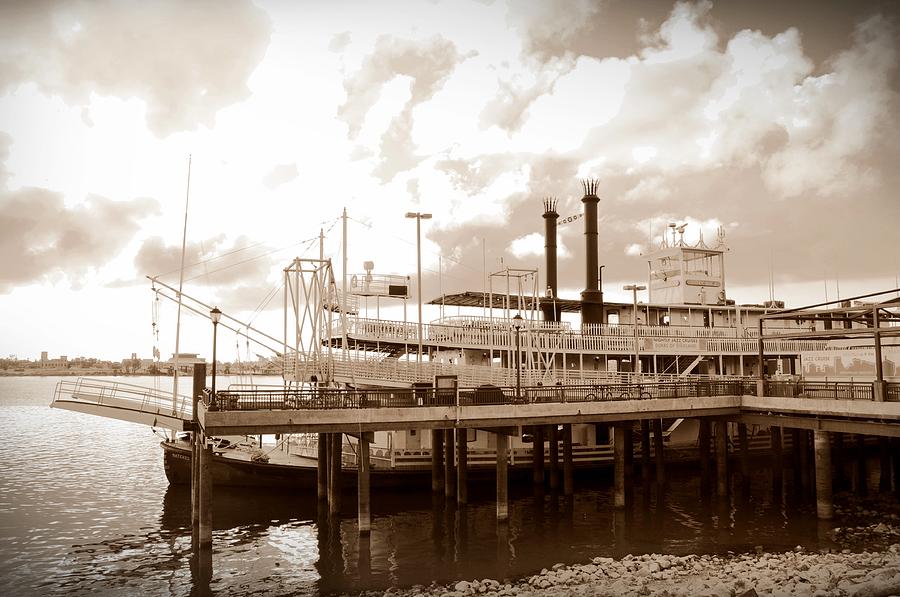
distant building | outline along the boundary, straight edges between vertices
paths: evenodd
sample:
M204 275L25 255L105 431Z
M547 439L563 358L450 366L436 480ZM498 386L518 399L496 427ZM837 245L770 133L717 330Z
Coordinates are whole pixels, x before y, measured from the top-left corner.
M198 353L177 353L179 371L185 373L192 373L194 364L206 364L205 358L199 357ZM174 353L171 359L162 364L170 371L174 371L176 357Z
M68 364L68 360L66 355L62 355L57 359L48 359L48 351L42 351L41 355L41 359L39 364L41 369L54 369L67 368Z

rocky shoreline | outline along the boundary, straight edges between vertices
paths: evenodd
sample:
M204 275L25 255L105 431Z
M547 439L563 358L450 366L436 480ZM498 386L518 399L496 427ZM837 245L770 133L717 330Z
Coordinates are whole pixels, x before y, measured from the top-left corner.
M807 595L817 597L880 597L900 594L900 515L879 509L871 510L860 504L840 509L840 519L849 526L831 528L827 536L833 547L808 552L799 546L788 552L768 553L757 547L754 553L717 555L693 555L679 556L659 554L629 555L619 559L596 557L587 563L571 565L559 563L536 574L518 579L501 581L493 579L462 580L446 585L415 586L410 588L360 593L362 597L386 596L401 597L425 596L430 597L530 597L609 595L668 597L695 596L748 597L768 595ZM863 518L871 523L851 526Z

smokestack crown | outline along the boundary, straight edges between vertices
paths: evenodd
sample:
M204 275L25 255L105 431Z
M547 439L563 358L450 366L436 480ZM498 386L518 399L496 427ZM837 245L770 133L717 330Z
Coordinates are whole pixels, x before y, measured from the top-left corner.
M544 211L544 217L553 216L558 216L556 208L558 203L558 199L554 197L547 197L543 199Z
M584 198L597 198L597 191L599 187L599 179L585 179L581 181L584 191Z

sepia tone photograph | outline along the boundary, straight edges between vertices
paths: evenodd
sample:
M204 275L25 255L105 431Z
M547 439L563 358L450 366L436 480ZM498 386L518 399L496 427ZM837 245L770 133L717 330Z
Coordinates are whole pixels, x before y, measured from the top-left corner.
M900 596L900 2L887 0L0 0L0 595L306 595L318 597L804 596Z

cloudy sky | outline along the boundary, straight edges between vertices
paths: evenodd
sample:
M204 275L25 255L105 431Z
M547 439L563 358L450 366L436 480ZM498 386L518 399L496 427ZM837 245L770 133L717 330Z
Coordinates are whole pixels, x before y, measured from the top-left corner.
M724 227L730 251L725 264L728 294L742 303L767 300L771 273L776 297L794 305L895 287L900 269L900 167L900 13L895 2L758 1L738 2L439 0L426 2L48 1L0 2L0 354L35 359L41 353L121 358L153 351L152 296L147 274L177 284L190 154L192 160L185 291L280 333L280 316L279 272L294 255L318 256L318 230L326 231L325 253L340 263L341 208L349 210L350 272L372 259L376 272L415 275L415 224L404 212L431 212L435 218L423 224L424 295L483 288L484 273L506 266L543 269L542 197L557 196L562 216L580 212L581 177L600 179L601 258L607 299L625 299L621 285L646 279L646 254L669 222L689 222L688 240ZM561 228L560 294L573 297L583 288L583 228L579 222ZM181 349L207 353L208 323L188 318ZM167 356L174 348L174 314L165 308L159 317L160 351ZM222 359L236 359L235 338L225 338Z

